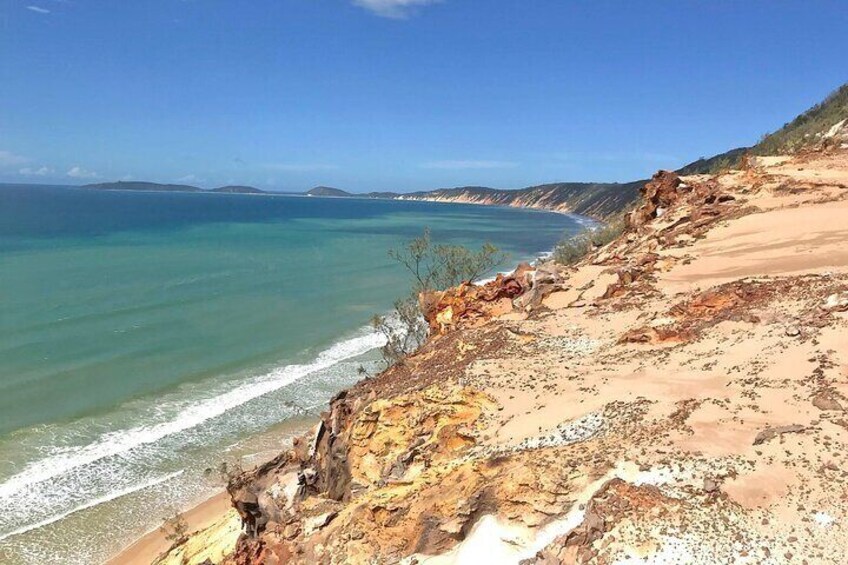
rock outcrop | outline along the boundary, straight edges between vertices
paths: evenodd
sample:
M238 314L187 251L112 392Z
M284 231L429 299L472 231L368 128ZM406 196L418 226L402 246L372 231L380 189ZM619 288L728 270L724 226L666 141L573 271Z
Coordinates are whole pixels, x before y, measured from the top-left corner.
M432 337L410 359L337 395L314 429L274 460L233 480L228 489L244 526L237 548L225 562L244 565L287 563L575 563L658 562L842 563L846 550L848 414L848 152L838 149L788 158L760 158L738 171L685 177L661 171L648 183L622 237L570 267L525 265L484 285L465 285L421 298Z
M494 280L481 285L464 283L457 287L441 291L424 293L419 297L420 307L429 326L431 335L440 335L459 327L479 324L517 309L528 313L540 305L543 299L556 289L562 278L556 265L549 263L535 267L523 262L509 275L498 274Z

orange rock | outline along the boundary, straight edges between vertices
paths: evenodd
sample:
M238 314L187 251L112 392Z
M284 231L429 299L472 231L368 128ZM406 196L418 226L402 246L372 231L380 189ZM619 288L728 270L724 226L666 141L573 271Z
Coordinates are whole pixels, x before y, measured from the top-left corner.
M523 262L514 272L505 276L499 273L493 281L480 285L466 282L445 291L422 293L419 297L419 304L432 334L443 334L457 327L463 323L470 323L495 317L511 310L511 301L531 289L533 267Z
M642 204L627 216L627 227L636 230L661 214L678 200L678 190L682 182L679 176L673 172L660 170L651 179L642 189Z

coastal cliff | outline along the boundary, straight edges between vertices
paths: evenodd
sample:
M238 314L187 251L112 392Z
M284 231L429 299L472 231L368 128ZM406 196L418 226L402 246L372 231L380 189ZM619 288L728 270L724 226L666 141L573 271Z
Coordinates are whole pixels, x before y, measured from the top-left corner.
M516 190L500 190L482 187L467 187L397 195L398 200L419 200L441 202L450 202L521 207L578 214L600 220L604 220L616 215L636 202L639 197L639 191L646 181L637 181L629 183L556 183L537 186Z
M652 562L842 563L848 540L847 474L848 413L848 123L841 121L796 155L745 157L737 169L685 176L662 170L640 189L638 204L626 215L624 234L571 266L525 265L482 286L469 284L420 297L431 335L425 344L405 361L336 395L314 428L270 462L233 478L227 489L243 529L236 541L230 520L164 555L158 563L201 563L209 553L186 553L188 546L204 547L204 535L236 545L220 563L243 565L292 563L617 563L646 559Z
M305 193L309 196L343 198L357 198L443 202L519 207L578 214L602 221L618 215L638 201L640 188L646 183L645 179L628 183L554 183L518 189L499 189L477 186L438 189L408 193L388 192L373 192L354 194L338 188L316 187Z
M616 215L637 201L640 188L646 181L637 181L630 183L556 183L515 190L503 190L484 187L467 187L427 191L404 194L393 192L374 192L355 194L337 188L318 186L302 194L292 193L288 195L303 195L313 197L346 198L362 198L386 200L417 200L495 205L530 208L579 214L599 220L604 220ZM283 193L264 191L250 186L232 185L209 189L203 189L195 186L133 181L120 181L83 185L84 189L130 192L185 192L209 194L215 193L278 196Z
M245 529L227 563L466 562L485 555L491 562L614 562L631 557L685 556L689 562L792 560L839 562L847 540L842 526L848 519L844 447L848 441L848 240L844 220L848 212L848 151L840 148L792 157L751 159L742 170L686 177L662 171L643 189L641 203L628 217L626 234L572 267L524 267L483 287L467 285L431 297L427 314L433 333L428 343L406 361L335 396L317 427L274 460L233 480L228 489Z

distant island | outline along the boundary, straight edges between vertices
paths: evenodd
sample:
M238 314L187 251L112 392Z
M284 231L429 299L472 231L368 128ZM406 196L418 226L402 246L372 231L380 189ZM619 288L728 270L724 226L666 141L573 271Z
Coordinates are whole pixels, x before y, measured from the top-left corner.
M156 192L189 192L245 194L273 194L254 187L237 185L224 186L212 189L203 189L195 186L178 184L165 184L141 181L118 181L83 185L82 188L100 190L131 191Z
M200 192L202 189L193 186L176 184L162 184L150 182L134 181L118 181L84 185L82 188L101 190L142 191L171 192Z
M498 189L481 186L466 186L405 193L388 191L378 192L354 193L338 188L327 186L317 186L305 192L282 193L262 190L251 186L231 185L210 189L205 189L190 185L157 183L138 181L121 181L84 185L88 189L125 191L213 193L277 195L283 194L327 198L358 198L396 200L413 200L521 207L577 214L604 221L637 202L640 189L647 180L637 180L632 182L619 183L563 182L531 186L517 189ZM742 147L708 158L702 158L679 169L677 173L689 175L709 173L728 166L737 166L745 153L756 148Z
M500 189L478 186L468 186L407 193L395 192L381 192L353 193L337 188L325 186L317 186L304 193L285 193L265 191L250 186L232 185L209 189L179 184L167 184L139 181L120 181L83 185L84 189L118 191L251 194L274 196L283 194L327 198L359 198L393 200L411 200L449 202L530 208L578 214L603 221L638 199L640 189L646 181L640 180L629 183L556 183L516 189Z
M318 186L306 192L307 196L331 197L342 198L346 197L355 198L388 199L398 199L404 196L403 193L387 191L379 192L353 193L337 188L322 186ZM420 194L425 194L429 192L423 192Z
M336 188L324 186L318 186L306 192L307 196L335 197L350 197L355 195L343 190Z
M250 186L234 185L227 186L224 186L209 190L209 192L221 193L244 194L269 194L271 193Z

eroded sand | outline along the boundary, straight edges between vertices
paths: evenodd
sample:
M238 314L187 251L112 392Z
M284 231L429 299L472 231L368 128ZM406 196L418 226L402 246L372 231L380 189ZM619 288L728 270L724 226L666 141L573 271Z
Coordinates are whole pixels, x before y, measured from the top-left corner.
M317 430L272 464L243 478L232 490L250 531L229 563L247 564L284 562L535 563L844 563L848 547L848 184L848 153L844 152L758 160L753 167L713 177L658 177L655 194L629 232L576 267L559 269L543 302L502 315L503 296L479 310L467 298L483 296L473 290L452 295L449 315L433 318L441 334L405 363L360 384L335 399Z

